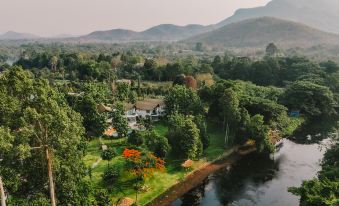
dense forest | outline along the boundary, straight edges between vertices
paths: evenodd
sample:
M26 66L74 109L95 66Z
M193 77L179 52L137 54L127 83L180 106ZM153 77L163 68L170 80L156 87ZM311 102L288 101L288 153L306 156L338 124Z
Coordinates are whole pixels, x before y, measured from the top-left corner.
M54 185L58 205L106 205L118 202L125 196L135 197L136 204L146 204L152 196L146 196L151 192L164 190L155 182L165 178L183 178L184 171L179 167L183 160L200 160L204 158L215 158L234 145L255 145L257 152L265 156L274 151L274 144L281 138L290 137L304 126L319 123L338 126L339 86L339 65L334 61L329 60L318 62L301 56L284 56L275 44L269 44L262 58L243 57L228 53L212 56L192 55L177 57L162 55L145 55L138 51L101 49L90 51L56 49L47 45L27 45L11 65L7 57L0 55L0 173L10 205L51 205ZM337 145L326 154L318 179L305 182L301 188L292 188L292 192L301 196L301 205L330 205L337 200L338 194L327 191L338 187L338 179L335 175L338 168L336 160ZM166 114L159 123L148 119L137 119L143 130L130 129L125 114L126 106L150 98L163 100L166 106ZM117 133L115 137L105 134L106 128L114 128ZM108 105L108 112L99 112L98 104ZM319 193L324 195L320 198L316 198ZM98 163L95 158L101 158Z

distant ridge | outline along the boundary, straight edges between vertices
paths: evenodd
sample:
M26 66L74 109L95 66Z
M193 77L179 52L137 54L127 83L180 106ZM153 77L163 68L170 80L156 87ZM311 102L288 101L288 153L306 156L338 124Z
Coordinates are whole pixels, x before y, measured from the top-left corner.
M124 42L143 41L175 41L182 40L189 37L206 32L210 31L214 28L210 26L195 25L179 26L171 24L163 24L156 26L141 32L137 32L129 30L120 29L116 29L105 31L97 31L85 36L79 37L79 39L87 40L100 41Z
M334 34L321 31L303 24L270 17L263 17L259 18L256 18L229 24L219 29L187 39L186 42L193 43L201 42L207 45L233 47L262 47L267 45L268 43L273 42L282 46L283 47L307 47L322 44L339 44L339 35Z
M273 0L265 6L253 8L245 9L240 9L236 11L234 15L224 20L216 25L218 27L222 27L226 25L244 20L249 19L267 16L274 17L282 19L289 20L302 23L321 30L334 33L339 33L339 0Z
M41 37L38 36L33 34L27 33L22 33L11 31L9 31L4 34L0 35L0 39L5 40L12 40L29 39L36 39Z

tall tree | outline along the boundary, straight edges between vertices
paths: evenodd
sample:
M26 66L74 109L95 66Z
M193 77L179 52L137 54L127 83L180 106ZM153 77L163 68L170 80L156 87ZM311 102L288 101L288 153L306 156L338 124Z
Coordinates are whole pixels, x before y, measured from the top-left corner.
M112 124L115 129L120 137L126 137L128 132L128 122L124 115L125 115L124 108L122 104L118 103L109 115L112 119Z
M77 99L74 106L75 110L79 112L82 115L83 119L83 124L86 130L86 134L89 136L101 136L107 127L106 119L106 115L103 113L99 113L98 109L97 108L98 103L96 102L91 94L85 93L83 96L77 97Z
M170 127L169 131L167 135L170 143L173 149L179 156L183 156L186 158L197 158L202 154L203 150L203 145L200 138L200 132L196 125L191 117L187 117L180 114L174 114L169 117L169 123Z
M225 144L229 143L230 137L235 135L237 131L236 132L236 128L238 128L238 123L240 120L240 115L239 100L236 93L231 89L226 89L224 92L223 96L220 98L219 103L222 109L223 113L224 120L225 136Z
M203 111L202 105L199 97L196 92L196 91L189 89L183 86L179 86L177 85L173 87L165 97L166 109L168 115L173 114L177 112L181 114L188 115L195 114L201 114Z
M70 108L62 95L51 88L46 80L37 79L33 79L29 73L17 67L15 67L4 73L0 78L0 93L5 98L0 101L0 109L1 113L0 122L7 128L5 133L10 136L8 144L13 148L1 154L3 159L0 169L0 176L2 176L9 192L17 200L21 200L25 202L41 198L45 199L48 198L40 194L46 194L47 190L45 186L49 184L50 197L52 205L58 204L85 205L90 204L89 195L86 191L83 178L85 174L84 166L82 161L83 149L83 136L84 130L81 123L81 116Z

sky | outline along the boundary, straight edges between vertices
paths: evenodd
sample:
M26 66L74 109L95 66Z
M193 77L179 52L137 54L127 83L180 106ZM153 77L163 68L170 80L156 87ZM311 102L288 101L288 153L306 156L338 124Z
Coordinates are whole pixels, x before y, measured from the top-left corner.
M0 0L0 33L11 31L23 32L36 34L40 36L53 36L63 34L67 34L80 35L99 30L107 30L119 28L141 31L159 24L169 23L178 25L197 24L207 25L216 23L230 16L239 8L248 8L266 5L271 0Z

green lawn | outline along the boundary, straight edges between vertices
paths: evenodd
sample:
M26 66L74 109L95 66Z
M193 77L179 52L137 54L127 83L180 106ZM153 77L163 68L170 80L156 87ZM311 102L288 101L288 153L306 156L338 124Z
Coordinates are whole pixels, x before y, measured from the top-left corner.
M149 190L145 192L141 192L138 196L138 204L144 205L164 192L170 187L184 178L187 173L180 167L184 159L176 159L171 155L165 160L166 172L156 172L153 177L148 178L145 182L145 185L149 187ZM108 186L103 184L101 180L103 172L107 166L108 162L103 160L98 163L98 164L92 171L92 181L96 187L101 188L105 187L110 188L112 197L114 202L121 197L129 197L135 199L135 192L133 189L133 176L126 172L122 171L118 184ZM225 151L223 144L223 133L219 127L209 126L208 130L211 138L210 147L205 152L205 158L194 163L194 168L198 168L208 160L212 160L222 155ZM101 144L99 139L95 139L89 142L88 147L87 154L84 159L86 166L90 167L100 159L101 151L100 146ZM101 142L115 149L118 154L113 160L109 162L110 165L119 165L123 168L124 161L121 155L123 150L126 146L125 139L109 140L101 139ZM154 130L161 135L166 135L168 128L163 122L154 123Z

